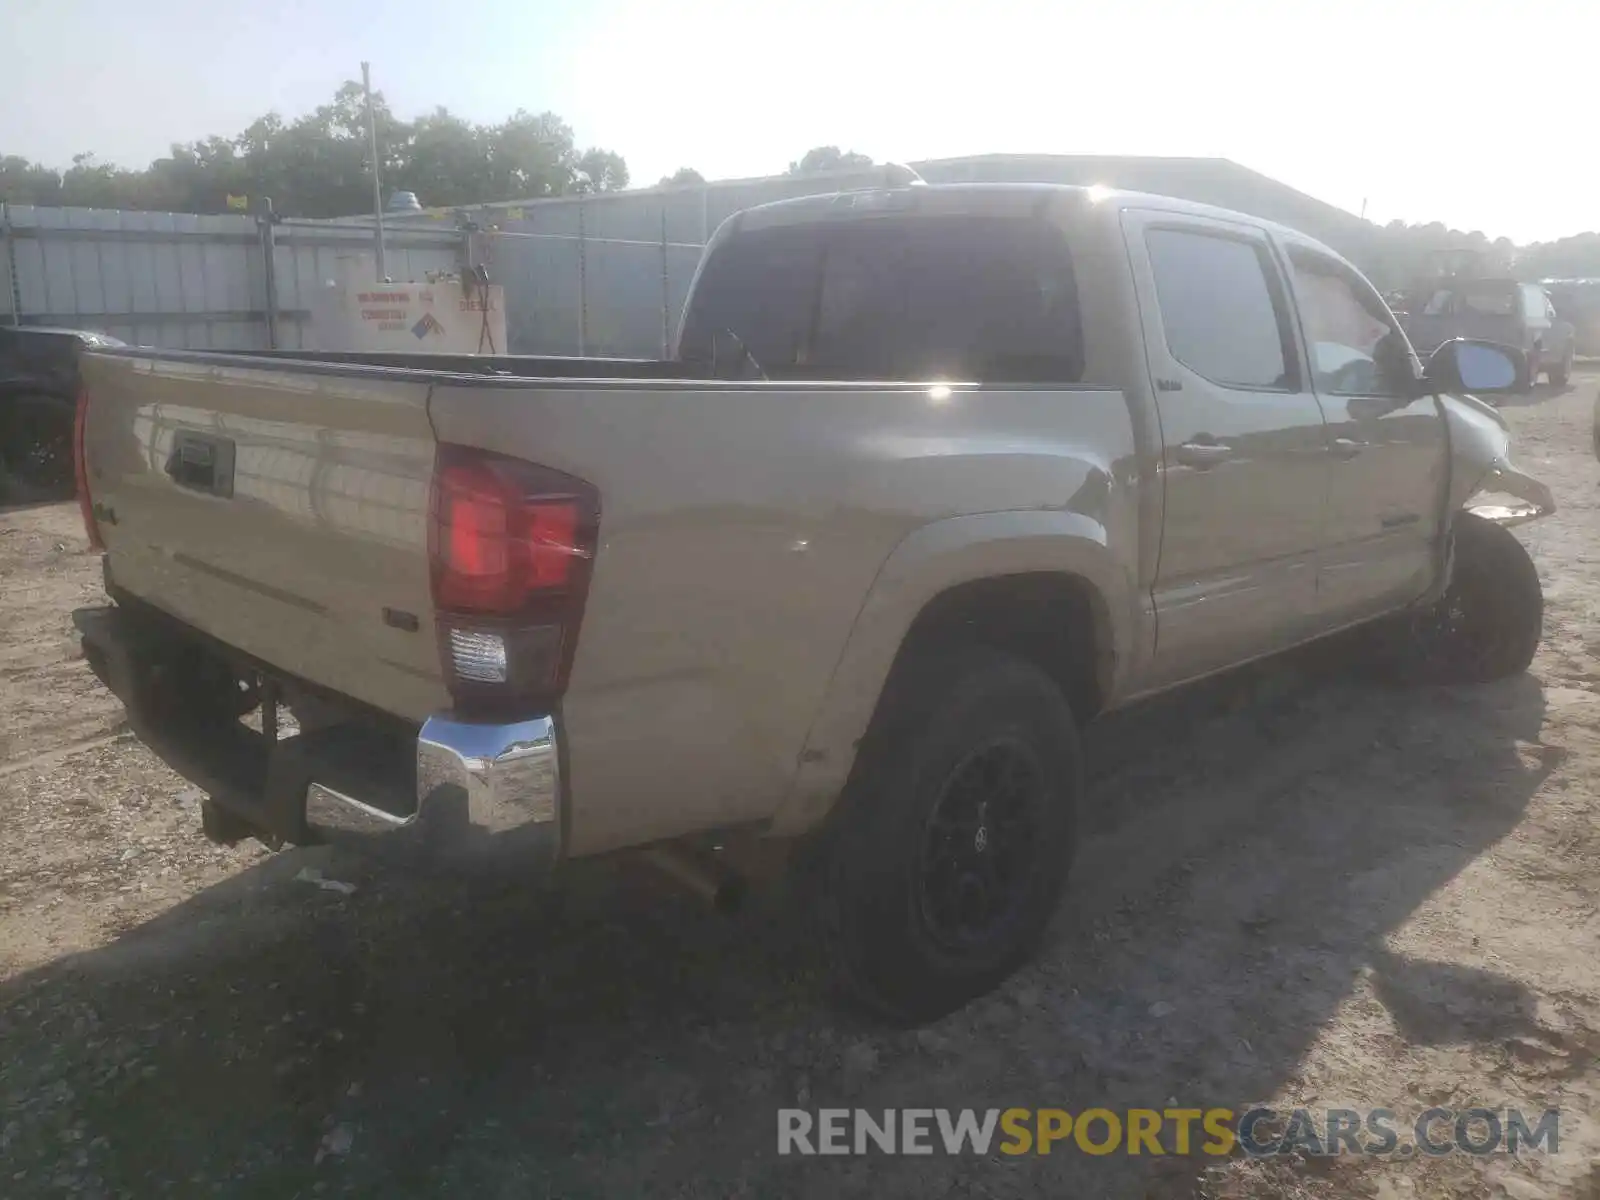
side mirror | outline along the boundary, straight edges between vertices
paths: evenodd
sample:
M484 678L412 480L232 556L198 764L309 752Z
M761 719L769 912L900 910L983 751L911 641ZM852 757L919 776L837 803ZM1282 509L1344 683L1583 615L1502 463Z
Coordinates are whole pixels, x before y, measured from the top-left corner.
M1459 338L1442 343L1431 355L1424 370L1424 381L1434 393L1504 393L1524 390L1529 382L1527 357L1521 350L1497 343Z

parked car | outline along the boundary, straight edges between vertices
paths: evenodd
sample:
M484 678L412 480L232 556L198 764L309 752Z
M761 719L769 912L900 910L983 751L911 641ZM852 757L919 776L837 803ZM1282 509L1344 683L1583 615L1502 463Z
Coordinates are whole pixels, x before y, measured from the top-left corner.
M121 346L123 342L89 331L35 327L0 326L0 503L26 503L70 499L73 493L71 442L78 382L77 365L79 351L86 346Z
M1582 357L1600 357L1600 278L1546 280L1542 283L1559 316L1574 326L1574 338L1576 354Z
M1530 362L1528 387L1543 373L1557 386L1565 386L1570 379L1575 353L1575 332L1572 323L1561 318L1542 286L1500 278L1475 278L1439 284L1418 311L1406 315L1404 322L1406 331L1419 352L1426 354L1452 338L1463 337L1493 341L1523 349Z
M750 846L792 846L848 993L901 1020L937 1016L992 986L1032 953L1068 878L1083 787L1079 730L1108 709L1355 627L1374 656L1402 674L1482 682L1526 669L1541 637L1542 599L1534 563L1505 523L1552 511L1550 491L1512 465L1503 418L1475 398L1526 382L1518 350L1454 339L1421 365L1387 307L1356 269L1311 238L1244 215L1158 197L1059 186L913 186L786 201L730 217L705 249L670 362L97 349L86 355L80 498L113 604L75 613L89 664L125 703L137 734L208 793L204 826L214 839L355 840L436 855L519 854L530 885L567 860L638 848L714 895ZM1515 509L1474 510L1487 491L1522 497Z

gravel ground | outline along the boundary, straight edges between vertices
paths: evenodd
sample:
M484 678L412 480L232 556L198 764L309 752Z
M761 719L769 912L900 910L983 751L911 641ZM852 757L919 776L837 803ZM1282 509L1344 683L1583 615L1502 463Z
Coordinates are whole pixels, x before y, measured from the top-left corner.
M1562 512L1524 530L1548 590L1546 641L1532 675L1483 689L1387 691L1343 675L1327 654L1300 655L1107 720L1091 734L1090 840L1043 957L995 994L922 1031L884 1031L831 1007L801 921L775 896L724 919L623 864L587 865L554 895L506 878L405 877L319 849L272 855L253 843L222 850L199 837L198 795L121 728L120 710L77 659L67 613L100 593L71 505L0 513L0 1196L736 1196L1475 1197L1600 1197L1600 654L1592 374L1510 407L1522 464L1553 486ZM1561 1152L1512 1158L1224 1160L1183 1157L779 1158L774 1137L779 1106L1161 1107L1387 1106L1411 1116L1430 1104L1562 1107ZM308 871L355 887L349 894L307 881Z

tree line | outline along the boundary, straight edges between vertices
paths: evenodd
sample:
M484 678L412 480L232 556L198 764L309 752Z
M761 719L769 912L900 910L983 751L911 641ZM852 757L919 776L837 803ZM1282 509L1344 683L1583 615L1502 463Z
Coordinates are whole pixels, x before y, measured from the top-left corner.
M1553 278L1600 278L1600 232L1587 232L1552 241L1517 245L1505 236L1491 240L1483 232L1454 230L1439 222L1411 224L1396 220L1382 226L1370 225L1368 235L1360 246L1348 246L1344 249L1383 291L1408 289L1435 275L1453 259L1480 274L1505 275L1529 282Z
M64 172L15 156L0 156L0 199L9 203L217 214L271 196L276 212L296 217L325 218L371 211L372 193L365 100L361 84L351 80L339 88L332 101L293 121L269 112L232 138L216 136L172 147L170 154L141 169L122 168L81 153ZM572 129L555 114L518 111L499 124L480 126L440 108L409 122L396 117L381 93L374 93L373 109L384 189L412 191L429 208L626 188L630 176L623 156L607 149L577 147Z
M364 93L359 82L347 81L330 102L291 122L269 112L232 138L216 136L172 147L170 154L141 169L118 167L82 153L63 171L16 156L0 156L0 200L16 204L216 213L271 197L278 213L312 219L369 212L372 200ZM602 148L578 148L572 128L554 113L518 111L497 125L475 124L440 108L408 122L395 116L380 91L374 94L374 115L385 188L414 192L425 207L443 207L617 190L630 184L629 168L621 154ZM1362 265L1383 288L1403 287L1426 272L1430 261L1443 251L1466 249L1482 255L1486 263L1528 279L1600 275L1600 231L1516 248L1508 239L1450 229L1441 223L1409 224L1397 221L1373 227ZM789 165L789 174L808 174L873 165L870 156L831 145L814 147ZM684 166L658 182L662 185L697 185L707 181L699 171Z
M372 204L369 139L363 85L347 80L328 103L291 122L269 112L232 137L219 136L172 146L170 154L139 170L101 162L91 153L78 154L64 171L14 155L0 155L0 201L16 204L212 214L256 205L269 196L278 214L313 219L369 212ZM385 190L412 192L429 208L620 190L631 182L626 160L613 150L577 147L573 131L557 114L519 111L497 125L474 124L441 107L410 122L398 118L379 91L373 95L373 117ZM830 146L814 148L790 167L795 174L871 164L869 157ZM664 185L704 184L702 173L687 166L660 181Z

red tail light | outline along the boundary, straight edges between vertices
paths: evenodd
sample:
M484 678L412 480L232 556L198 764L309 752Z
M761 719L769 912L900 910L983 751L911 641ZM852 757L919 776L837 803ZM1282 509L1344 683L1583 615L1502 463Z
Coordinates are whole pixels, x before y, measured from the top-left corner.
M86 455L86 430L89 396L87 389L80 389L76 401L72 448L76 495L91 550L98 553L104 550L90 494Z
M443 443L437 451L431 510L430 549L434 598L447 681L459 705L467 708L521 706L554 701L564 689L575 646L597 540L599 501L592 485L568 475L502 455Z

